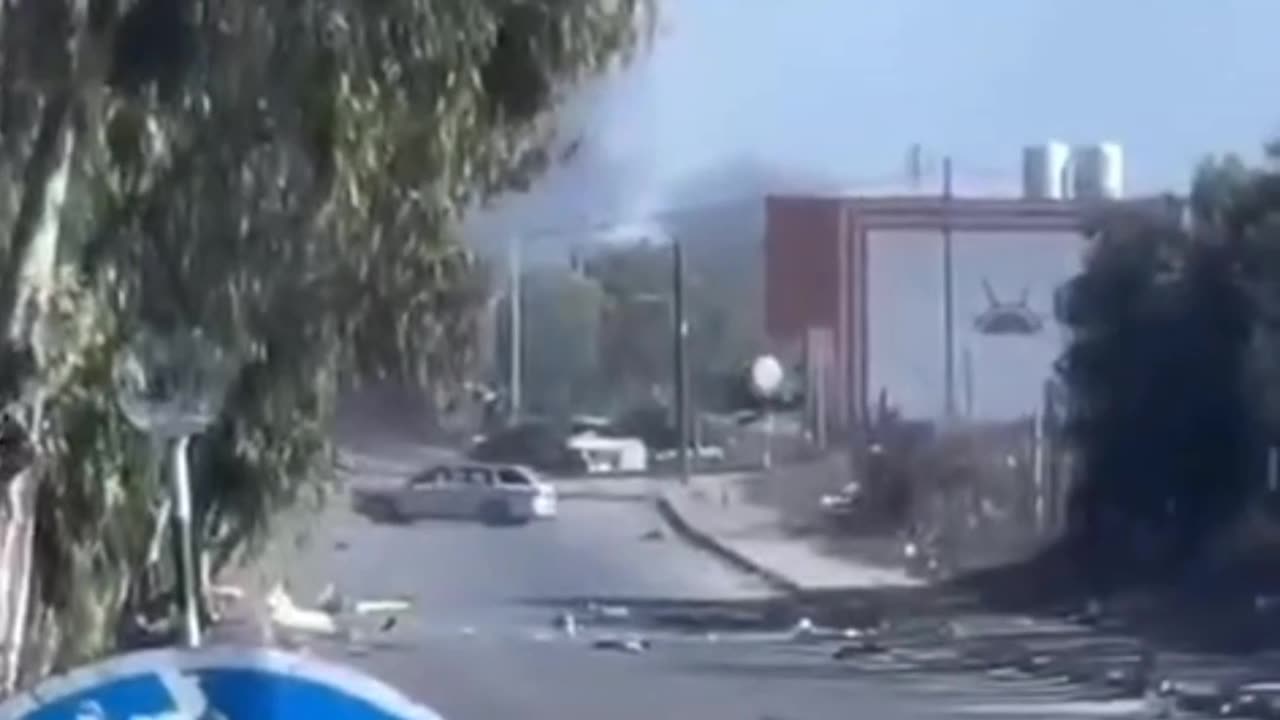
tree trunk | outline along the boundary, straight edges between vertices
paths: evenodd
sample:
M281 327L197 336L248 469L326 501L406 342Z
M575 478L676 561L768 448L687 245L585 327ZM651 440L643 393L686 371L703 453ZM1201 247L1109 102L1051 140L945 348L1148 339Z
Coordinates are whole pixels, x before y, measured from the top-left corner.
M48 103L42 112L41 125L24 181L22 201L10 241L10 254L0 283L0 306L3 310L5 382L9 407L0 432L0 480L6 484L4 505L0 514L0 694L11 694L18 682L31 601L35 498L41 470L37 458L42 406L38 362L47 349L40 346L44 307L54 287L60 223L75 145L69 93Z
M51 69L31 86L45 89L34 140L23 174L21 198L5 256L0 263L0 437L0 617L0 697L13 693L24 674L38 676L40 672L24 673L24 659L43 669L49 658L27 651L27 635L33 603L35 507L44 464L40 462L43 403L48 389L42 386L41 362L58 348L45 347L45 311L55 287L62 214L76 149L77 119L94 124L93 100L103 84L111 53L117 19L114 4L64 1L66 5L56 8L53 0L25 0L4 5L6 30L21 16L38 19L39 32L23 38L34 45L3 48L9 62L38 46L50 50L62 39L66 46L45 56ZM45 635L56 635L57 628L49 627ZM47 627L47 617L34 624Z

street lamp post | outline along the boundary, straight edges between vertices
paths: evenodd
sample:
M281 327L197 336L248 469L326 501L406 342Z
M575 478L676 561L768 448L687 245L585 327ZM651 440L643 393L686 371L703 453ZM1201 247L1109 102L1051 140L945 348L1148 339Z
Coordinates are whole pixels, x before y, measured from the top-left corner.
M690 430L689 376L687 350L689 328L685 305L685 273L683 248L678 238L673 238L672 244L673 260L673 322L675 334L673 345L674 398L678 447L677 451L679 480L684 484L690 483L690 458L689 454Z
M508 310L508 404L509 422L514 425L521 417L523 402L523 297L522 284L523 266L521 240L520 236L513 236L509 247Z
M183 643L188 647L198 647L201 643L195 545L192 524L192 503L188 459L190 439L213 423L220 411L226 389L236 368L229 354L197 331L166 334L143 333L133 340L117 360L114 377L119 406L130 423L151 437L155 447L165 447L170 459L169 476L177 575L182 616Z

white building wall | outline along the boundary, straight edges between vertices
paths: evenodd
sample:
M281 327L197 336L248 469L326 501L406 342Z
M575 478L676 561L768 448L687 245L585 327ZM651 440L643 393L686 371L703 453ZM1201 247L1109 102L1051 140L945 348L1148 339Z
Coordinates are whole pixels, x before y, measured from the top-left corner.
M1062 350L1065 335L1053 316L1053 292L1080 269L1084 245L1080 234L1067 231L957 231L953 233L953 264L955 343L954 375L957 411L966 409L966 348L972 370L973 418L986 420L1012 419L1034 412L1045 382ZM873 401L884 387L891 402L910 418L934 418L942 416L945 404L943 269L943 246L941 230L871 230L868 236L868 395ZM973 320L989 306L982 284L985 277L1002 303L1018 301L1025 287L1029 306L1043 321L1043 329L1035 336L988 336L976 331Z

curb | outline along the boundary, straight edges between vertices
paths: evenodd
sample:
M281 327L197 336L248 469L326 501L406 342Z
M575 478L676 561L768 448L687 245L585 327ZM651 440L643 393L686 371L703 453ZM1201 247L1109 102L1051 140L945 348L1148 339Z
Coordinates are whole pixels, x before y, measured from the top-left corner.
M562 490L557 488L559 500L586 500L608 502L643 502L651 499L651 494L643 492L631 492L623 493L600 490Z
M794 595L804 594L803 588L788 578L755 562L743 554L720 542L711 535L692 526L683 518L668 498L659 496L655 501L655 508L666 524L685 541L744 572L757 577L775 590L785 594Z
M800 585L782 575L759 564L705 532L689 524L667 497L659 496L653 500L655 509L670 529L691 545L710 554L741 571L754 576L781 593L793 596L803 596L806 592ZM1179 712L1215 712L1226 703L1240 702L1240 695L1225 692L1219 686L1208 692L1189 692L1187 688L1178 688L1177 677L1167 677L1175 686L1173 692L1164 699L1171 701ZM1086 669L1078 670L1070 664L1065 672L1077 674L1071 683L1082 688L1116 688L1110 672L1099 674ZM1064 667L1051 665L1044 668L1027 671L1028 676L1038 678L1062 677ZM1028 659L1044 654L1020 645L1019 652ZM997 666L986 666L977 673L1008 667L1010 663L1002 662ZM981 654L963 650L962 655L971 659L982 659ZM1236 717L1265 717L1245 712ZM1102 634L1093 628L1089 633L1101 638ZM1132 637L1141 644L1146 644L1140 638ZM1090 667L1094 661L1089 661L1085 668ZM1003 616L1007 613L992 611ZM1156 652L1169 652L1166 648Z

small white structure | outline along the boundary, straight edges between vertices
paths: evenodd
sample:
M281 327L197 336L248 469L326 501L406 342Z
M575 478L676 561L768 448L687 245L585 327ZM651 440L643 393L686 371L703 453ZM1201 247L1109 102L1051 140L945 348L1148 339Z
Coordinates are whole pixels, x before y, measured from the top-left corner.
M1124 181L1125 177L1123 148L1119 144L1107 142L1077 147L1073 153L1073 186L1074 196L1081 199L1100 200L1118 200L1124 196Z
M1026 200L1062 200L1067 197L1068 189L1069 168L1072 153L1070 145L1061 141L1050 141L1043 144L1026 147L1023 153L1023 195Z
M567 445L570 450L580 453L586 462L588 473L627 472L641 472L648 469L648 451L644 442L638 438L601 436L593 432L575 434L567 440Z

